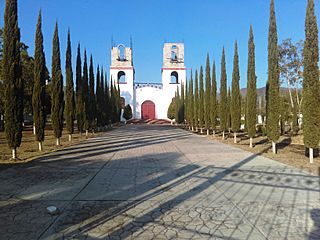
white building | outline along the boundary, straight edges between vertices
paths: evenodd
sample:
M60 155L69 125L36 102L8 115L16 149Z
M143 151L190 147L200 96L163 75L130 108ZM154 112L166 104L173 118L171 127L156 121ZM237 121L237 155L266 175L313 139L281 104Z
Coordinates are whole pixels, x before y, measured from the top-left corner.
M132 55L132 49L121 44L112 48L111 53L110 79L119 84L121 97L124 105L129 104L131 105L134 119L167 119L167 111L178 87L181 93L181 84L185 85L186 79L186 68L184 62L184 43L165 43L163 50L162 83L143 83L135 82L135 72Z

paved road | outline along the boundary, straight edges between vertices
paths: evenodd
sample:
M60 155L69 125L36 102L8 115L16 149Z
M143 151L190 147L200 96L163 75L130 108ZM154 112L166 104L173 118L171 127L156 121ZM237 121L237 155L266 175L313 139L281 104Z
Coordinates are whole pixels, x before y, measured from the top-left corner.
M320 179L272 160L246 152L170 126L162 126L135 125L121 128L107 133L102 137L91 139L73 147L46 156L27 165L0 170L0 239L91 239L221 239L320 239ZM61 211L53 217L46 212L46 207L52 205L57 206Z

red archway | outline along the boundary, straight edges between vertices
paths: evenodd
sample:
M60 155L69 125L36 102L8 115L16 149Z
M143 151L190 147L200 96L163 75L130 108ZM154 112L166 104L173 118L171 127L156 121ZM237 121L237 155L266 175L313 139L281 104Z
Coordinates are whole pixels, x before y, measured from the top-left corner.
M141 106L141 119L155 119L155 105L152 101L148 100L146 101L144 101Z

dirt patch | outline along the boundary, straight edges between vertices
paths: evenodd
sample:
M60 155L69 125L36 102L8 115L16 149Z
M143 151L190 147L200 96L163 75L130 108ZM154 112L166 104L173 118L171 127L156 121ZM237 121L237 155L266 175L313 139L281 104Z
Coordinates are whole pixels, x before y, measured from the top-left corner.
M53 131L49 126L45 133L45 139L43 143L43 152L38 151L38 144L35 140L35 136L33 134L32 130L32 126L24 127L23 134L21 146L17 149L17 153L18 159L14 161L11 158L11 149L9 148L5 138L5 133L0 131L0 164L18 164L28 162L33 160L42 155L62 149L69 146L74 145L89 138L95 137L101 135L101 133L94 133L96 134L89 133L87 138L84 134L80 135L77 131L72 135L72 139L71 143L68 139L68 135L66 130L64 129L61 139L61 146L56 146L56 140L54 136Z
M271 143L266 136L258 136L253 139L254 148L249 148L249 139L244 133L240 133L238 137L238 142L234 145L233 133L228 134L227 132L226 136L226 140L222 140L222 134L217 134L214 136L210 135L209 138L216 140L222 143L228 144L256 154L261 155L279 162L301 169L310 173L316 175L320 176L320 157L314 158L314 163L312 164L309 163L309 158L305 156L305 149L303 143L303 135L298 135L291 137L288 135L281 136L277 145L277 154L272 154Z

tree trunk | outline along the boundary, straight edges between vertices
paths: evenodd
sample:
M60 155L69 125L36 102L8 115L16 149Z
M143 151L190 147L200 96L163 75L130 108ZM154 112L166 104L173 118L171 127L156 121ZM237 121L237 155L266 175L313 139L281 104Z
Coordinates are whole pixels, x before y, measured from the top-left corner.
M223 130L222 135L222 140L225 140L225 132Z
M70 134L68 135L69 141L72 141L72 134Z
M275 155L277 153L276 148L276 144L273 140L272 143L272 151Z
M215 138L215 130L213 128L213 135Z
M207 129L207 135L210 135L210 131L211 130Z
M237 141L237 134L238 133L234 132L234 142L236 145Z
M88 137L88 131L87 129L85 133L86 137Z
M198 132L198 127L196 125L196 132Z
M59 146L60 146L60 138L56 138L56 145Z
M39 140L38 145L39 151L42 151L43 150L42 146L42 142L40 141Z
M309 148L309 159L310 163L313 163L313 154L314 156L313 152L313 148Z
M201 128L200 132L202 135L203 131L203 128Z
M253 138L250 137L250 141L249 139L250 143L249 144L250 148L253 148Z
M192 126L192 132L194 132L194 126Z
M33 135L36 135L36 128L34 123L33 126Z
M290 99L292 109L294 106L293 99L292 95L290 82L288 76L288 72L286 72L286 76L288 88Z
M12 151L12 159L16 159L16 148L13 148Z

